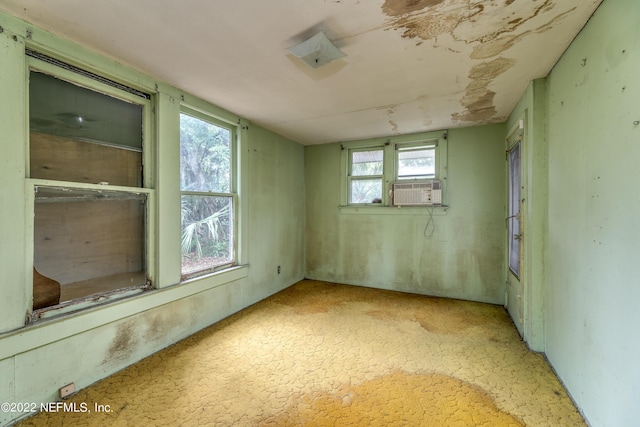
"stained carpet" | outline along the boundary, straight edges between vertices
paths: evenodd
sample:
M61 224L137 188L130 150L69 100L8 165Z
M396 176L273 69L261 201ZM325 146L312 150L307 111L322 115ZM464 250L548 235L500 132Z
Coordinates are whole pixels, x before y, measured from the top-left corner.
M417 426L585 426L583 420L543 357L526 349L503 307L305 280L77 393L65 402L88 405L91 410L95 403L109 405L110 413L41 413L22 422L20 426Z

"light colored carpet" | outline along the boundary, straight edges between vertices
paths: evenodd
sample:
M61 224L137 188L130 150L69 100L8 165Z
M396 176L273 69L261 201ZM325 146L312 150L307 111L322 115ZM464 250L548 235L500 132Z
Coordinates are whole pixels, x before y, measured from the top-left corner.
M24 421L20 426L327 426L583 426L584 422L543 357L527 350L503 308L498 306L414 295L305 280L282 292L218 323L78 393L67 402L110 405L111 413L42 413Z

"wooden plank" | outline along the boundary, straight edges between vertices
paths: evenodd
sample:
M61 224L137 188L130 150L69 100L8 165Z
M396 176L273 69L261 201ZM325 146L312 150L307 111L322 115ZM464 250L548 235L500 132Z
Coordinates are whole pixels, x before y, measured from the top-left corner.
M30 177L34 178L89 183L95 184L105 182L111 185L142 187L142 153L135 151L94 143L80 141L62 137L34 132L30 132Z
M60 302L61 290L60 283L41 274L33 267L33 310L58 304Z
M109 276L91 279L68 284L63 286L61 291L60 302L63 302L86 297L92 295L99 294L124 288L138 285L142 285L146 283L146 276L144 272L133 272L121 273Z
M138 272L144 270L145 228L144 224L145 212L144 204L136 200L96 200L92 201L55 203L36 203L34 223L34 265L41 273L61 283L61 285L126 272Z

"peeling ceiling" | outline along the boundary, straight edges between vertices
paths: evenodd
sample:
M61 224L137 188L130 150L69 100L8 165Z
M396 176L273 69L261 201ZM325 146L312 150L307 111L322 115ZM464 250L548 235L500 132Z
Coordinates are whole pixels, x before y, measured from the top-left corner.
M58 0L0 0L1 10L102 53L147 74L196 95L264 127L306 145L395 135L505 121L532 79L545 77L602 0L270 0L218 1L116 0L102 1ZM286 50L322 30L347 56L313 70Z

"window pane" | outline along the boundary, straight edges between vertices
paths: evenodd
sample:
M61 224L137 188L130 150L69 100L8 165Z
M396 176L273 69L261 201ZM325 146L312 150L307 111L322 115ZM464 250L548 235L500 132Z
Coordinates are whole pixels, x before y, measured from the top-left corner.
M520 255L520 242L519 238L520 232L520 223L519 219L520 213L520 144L518 143L515 147L510 150L508 154L509 158L509 184L508 217L508 229L509 243L508 247L509 253L509 267L516 277L519 277Z
M381 203L382 195L382 179L355 179L351 181L350 196L350 203L360 203L364 204L375 203Z
M185 114L180 115L180 145L181 157L180 165L181 191L196 191L226 193L231 192L231 131L227 129Z
M29 101L30 127L32 131L75 139L110 144L140 150L142 149L142 106L125 101L88 89L40 72L30 72Z
M187 275L200 271L211 269L217 266L230 263L234 261L233 234L233 196L217 196L183 195L181 200L182 222L182 274Z
M372 150L370 151L356 151L352 153L351 176L359 176L382 175L383 171L383 150Z
M31 72L29 94L30 142L30 177L35 178L88 183L106 183L113 185L142 187L142 121L143 107L37 72Z
M423 149L404 150L398 151L398 178L421 177L435 177L435 148L421 148Z
M37 187L35 196L34 221L34 268L39 274L34 273L34 309L51 306L60 303L133 286L146 285L145 241L146 195L125 192L51 187ZM55 293L46 284L55 282ZM50 280L41 279L40 275L44 276Z

